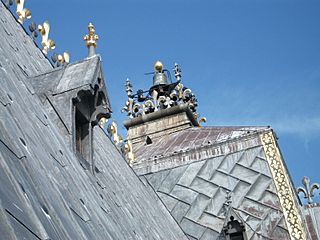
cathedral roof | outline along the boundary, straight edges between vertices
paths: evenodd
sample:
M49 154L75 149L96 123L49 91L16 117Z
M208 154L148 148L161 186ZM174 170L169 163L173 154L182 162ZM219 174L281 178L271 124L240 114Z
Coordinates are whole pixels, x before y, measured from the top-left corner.
M66 91L70 92L74 89L91 89L90 84L96 81L95 74L99 68L101 60L98 56L64 67L54 69L50 63L4 5L0 2L0 120L0 226L1 238L6 239L146 239L185 239L185 235L164 207L151 189L144 185L125 161L120 153L100 126L93 127L92 142L94 164L90 162L90 170L79 163L79 159L61 132L62 127L55 122L59 114L55 111L58 100L49 107L44 104L45 97L64 96ZM65 109L73 102L64 102Z
M166 206L168 210L190 239L229 239L226 235L231 235L237 231L238 236L244 234L247 239L288 239L293 238L304 239L307 234L302 223L302 217L296 199L296 193L288 171L276 142L276 135L270 127L242 127L214 126L206 127L202 126L196 108L198 104L196 97L188 88L182 85L180 71L176 83L168 83L166 74L161 65L157 61L153 78L154 82L149 91L149 95L143 96L147 91L138 90L137 94L133 94L131 83L127 81L126 90L129 97L123 110L127 112L130 118L123 123L128 130L128 140L132 142L135 160L129 162L137 174L151 185ZM291 212L295 217L297 223L292 224ZM227 212L232 209L233 215L229 217Z

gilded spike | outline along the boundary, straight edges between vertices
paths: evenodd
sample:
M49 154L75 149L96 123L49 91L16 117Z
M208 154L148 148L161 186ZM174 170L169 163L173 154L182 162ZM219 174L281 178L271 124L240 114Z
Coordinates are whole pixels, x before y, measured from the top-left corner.
M31 17L31 13L29 9L25 8L24 7L24 0L16 0L17 8L16 12L19 18L18 19L19 23L23 24L23 23L26 19L30 19Z
M95 55L95 49L97 45L97 41L99 40L99 36L95 34L95 29L93 24L91 23L89 23L88 28L88 34L83 37L84 41L86 41L86 46L88 47L89 53L89 57Z

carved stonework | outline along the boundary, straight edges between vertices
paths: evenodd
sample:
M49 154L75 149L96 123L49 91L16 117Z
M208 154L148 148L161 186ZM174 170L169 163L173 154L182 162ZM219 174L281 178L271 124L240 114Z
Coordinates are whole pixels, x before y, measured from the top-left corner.
M279 195L280 202L283 209L283 212L290 235L291 239L304 240L306 239L305 231L303 227L301 217L298 210L298 207L294 198L295 194L292 189L289 181L290 181L285 168L282 161L280 153L278 149L272 132L270 131L260 135L260 136L266 156L267 160L269 164L276 188Z

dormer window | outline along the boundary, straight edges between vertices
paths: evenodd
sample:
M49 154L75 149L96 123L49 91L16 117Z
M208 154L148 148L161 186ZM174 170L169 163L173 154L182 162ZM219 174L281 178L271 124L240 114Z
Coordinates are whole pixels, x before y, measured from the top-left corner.
M89 91L82 91L78 93L78 98L75 99L74 104L75 117L74 124L74 143L76 152L81 161L82 165L86 167L86 168L90 165L91 161L91 153L92 149L91 138L92 133L91 118L92 114L95 109L94 102L94 95Z
M223 228L227 240L246 240L245 229L244 225L237 220L236 221L232 215L230 218L230 220L224 228L224 230Z
M80 163L85 169L89 169L93 168L92 154L93 150L92 143L92 137L93 127L98 124L101 117L108 118L110 117L110 110L108 106L109 105L106 99L103 86L95 85L93 89L87 90L82 90L77 93L77 97L73 99L74 119L73 135L74 143L74 149L78 157Z
M89 148L90 143L89 140L89 136L90 128L89 130L90 125L89 122L77 107L76 108L75 119L76 137L75 135L76 141L76 150L83 158L88 159L89 159L90 155Z

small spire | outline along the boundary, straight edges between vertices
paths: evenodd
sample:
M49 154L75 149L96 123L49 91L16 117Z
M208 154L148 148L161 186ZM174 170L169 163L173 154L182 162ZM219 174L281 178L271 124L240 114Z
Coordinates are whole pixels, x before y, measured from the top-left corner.
M177 63L174 64L174 70L173 68L175 75L175 79L176 77L177 81L180 81L181 79L181 69Z
M89 23L88 28L88 34L84 36L84 41L86 41L86 45L88 48L88 57L95 55L95 49L97 45L97 41L99 40L99 36L95 34L95 32L94 25L91 23Z

